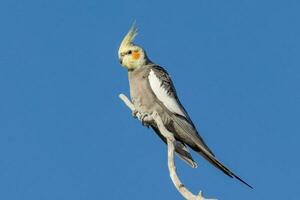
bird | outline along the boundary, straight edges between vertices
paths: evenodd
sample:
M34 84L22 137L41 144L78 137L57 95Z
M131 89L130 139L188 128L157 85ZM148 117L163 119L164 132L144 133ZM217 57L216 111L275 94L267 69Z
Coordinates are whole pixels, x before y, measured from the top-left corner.
M176 141L175 150L176 154L184 161L193 168L197 168L197 164L192 157L189 151L189 148L201 155L205 159L214 166L231 178L235 178L252 189L253 187L233 172L218 160L215 155L205 142L198 132L194 124L179 99L172 80L167 71L162 67L156 64L150 60L145 50L140 46L135 44L134 40L137 35L137 27L133 24L123 39L118 50L118 55L120 64L127 69L129 82L131 100L136 110L133 113L134 117L138 113L143 124L152 128L159 137L167 144L167 140L160 132L155 122L146 123L144 119L146 118L154 112L158 113L168 131L172 133Z

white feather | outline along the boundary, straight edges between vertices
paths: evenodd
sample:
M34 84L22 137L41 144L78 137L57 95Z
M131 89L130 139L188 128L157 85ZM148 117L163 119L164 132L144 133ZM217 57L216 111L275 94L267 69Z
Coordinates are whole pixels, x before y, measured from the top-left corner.
M169 95L168 94L165 88L162 87L161 83L162 83L160 79L156 76L154 72L151 70L148 77L150 85L150 86L152 90L156 96L164 105L169 110L174 113L176 113L180 115L185 116L185 115L177 101L177 100Z

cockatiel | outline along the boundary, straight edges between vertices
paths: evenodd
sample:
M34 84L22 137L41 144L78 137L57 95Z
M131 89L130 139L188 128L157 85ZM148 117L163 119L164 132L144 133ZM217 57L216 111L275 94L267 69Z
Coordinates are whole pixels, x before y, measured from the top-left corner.
M215 155L209 148L199 134L188 114L180 102L177 95L172 81L169 75L165 69L151 61L148 57L144 49L139 46L134 44L133 41L137 33L137 28L133 25L122 41L118 53L120 64L126 68L127 68L129 81L131 98L137 112L142 115L141 120L143 123L143 118L153 113L154 111L158 113L167 129L173 134L176 140L175 150L177 154L193 168L197 167L196 163L189 152L187 146L194 150L202 156L208 161L227 175L232 178L234 177L251 188L251 186L240 178L216 159ZM151 127L164 142L166 142L166 140L159 131L155 122L146 125L151 126Z

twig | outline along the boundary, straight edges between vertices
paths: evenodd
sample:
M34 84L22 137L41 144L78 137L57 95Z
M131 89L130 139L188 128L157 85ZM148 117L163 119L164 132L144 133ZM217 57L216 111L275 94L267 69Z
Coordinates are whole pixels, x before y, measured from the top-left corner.
M175 143L175 139L172 133L167 130L164 125L161 118L158 114L158 113L154 112L152 115L152 118L156 124L162 135L167 139L168 153L168 166L171 179L176 188L186 200L215 200L213 199L206 199L202 196L202 192L200 191L198 195L195 195L188 190L183 184L180 180L176 172L176 167L174 161ZM132 103L124 94L120 94L119 96L122 101L130 108L132 112L136 111L135 107ZM141 115L141 112L136 114Z

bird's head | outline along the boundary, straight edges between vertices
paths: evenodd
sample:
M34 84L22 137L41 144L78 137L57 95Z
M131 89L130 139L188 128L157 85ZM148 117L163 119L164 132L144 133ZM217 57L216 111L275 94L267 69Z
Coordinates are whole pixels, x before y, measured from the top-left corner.
M125 67L129 70L133 70L142 66L148 63L148 59L144 50L140 47L134 44L133 41L135 37L137 34L137 28L133 25L122 41L120 46L119 49L118 53L120 64Z

